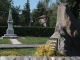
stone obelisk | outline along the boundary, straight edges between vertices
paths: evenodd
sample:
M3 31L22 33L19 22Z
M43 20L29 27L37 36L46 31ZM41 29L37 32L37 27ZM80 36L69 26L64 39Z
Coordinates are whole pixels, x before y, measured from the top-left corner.
M2 38L18 38L18 37L15 33L14 35L13 23L12 15L11 10L9 10L8 21L7 19L8 27L6 31L6 35L5 33L3 37L2 35Z

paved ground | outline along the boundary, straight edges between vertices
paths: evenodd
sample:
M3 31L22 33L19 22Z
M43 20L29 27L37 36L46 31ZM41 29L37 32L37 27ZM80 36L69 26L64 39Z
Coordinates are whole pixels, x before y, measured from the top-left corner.
M20 42L16 39L9 39L12 43L13 44L21 44L21 42Z
M1 49L4 48L2 49L7 48L33 48L39 46L38 44L0 44L0 49Z

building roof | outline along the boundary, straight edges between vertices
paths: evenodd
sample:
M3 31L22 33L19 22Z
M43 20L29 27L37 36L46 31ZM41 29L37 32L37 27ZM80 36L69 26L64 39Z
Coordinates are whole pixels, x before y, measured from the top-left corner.
M46 15L42 15L42 16L39 17L41 18L46 18Z

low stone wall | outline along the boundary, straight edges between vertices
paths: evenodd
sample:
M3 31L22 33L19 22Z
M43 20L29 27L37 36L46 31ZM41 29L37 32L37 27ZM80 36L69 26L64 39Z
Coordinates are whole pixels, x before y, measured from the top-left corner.
M0 60L80 60L80 57L76 56L78 57L75 56L71 57L39 57L27 56L0 56Z

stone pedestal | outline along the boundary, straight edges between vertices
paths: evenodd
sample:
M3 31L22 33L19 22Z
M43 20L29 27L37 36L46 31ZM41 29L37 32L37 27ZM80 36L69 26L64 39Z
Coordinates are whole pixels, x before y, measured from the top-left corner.
M15 34L4 34L5 35L1 37L4 39L5 38L9 38L14 39L19 37Z
M15 33L14 35L13 23L12 15L11 10L9 10L9 14L7 24L8 22L8 27L6 31L6 35L5 33L3 37L2 35L2 38L18 38L18 37Z

